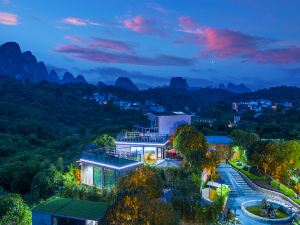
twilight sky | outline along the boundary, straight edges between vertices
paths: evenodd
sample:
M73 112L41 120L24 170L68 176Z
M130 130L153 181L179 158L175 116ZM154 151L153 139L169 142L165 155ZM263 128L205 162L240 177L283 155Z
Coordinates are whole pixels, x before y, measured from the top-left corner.
M49 1L33 0L0 0L0 44L13 40L20 44L22 51L30 50L40 60L45 62L49 69L55 68L60 76L66 69L76 75L83 74L89 82L103 81L111 84L119 76L128 76L141 87L146 87L167 84L170 77L175 76L181 76L186 77L190 86L214 86L220 83L244 83L253 89L276 85L300 85L300 0L163 0L159 1L125 0L53 0Z

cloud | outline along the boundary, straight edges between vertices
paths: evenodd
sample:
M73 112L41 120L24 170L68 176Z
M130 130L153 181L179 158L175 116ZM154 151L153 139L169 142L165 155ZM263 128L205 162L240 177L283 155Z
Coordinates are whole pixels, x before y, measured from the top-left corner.
M115 28L120 27L120 26L114 23L99 22L93 21L88 20L76 17L66 17L68 18L64 18L63 21L64 23L76 26L96 26L113 27Z
M74 43L81 44L86 42L82 39L75 36L66 36L64 37Z
M188 34L189 36L177 43L188 42L201 45L201 48L199 56L201 57L209 55L214 55L220 58L238 57L243 58L244 61L254 61L259 63L280 64L297 63L300 59L300 48L294 46L282 47L283 46L278 47L279 43L283 42L265 38L259 37L228 29L219 29L210 27L198 26L195 21L187 17L182 16L178 18L180 31Z
M145 34L156 35L165 36L166 34L162 28L158 26L158 24L153 20L147 19L144 17L140 15L134 17L133 18L124 20L123 23L124 27L135 32Z
M7 25L17 25L18 23L18 16L14 14L5 12L0 12L0 24Z
M170 11L168 10L160 5L161 4L153 3L146 3L146 7L150 9L152 9L158 12L164 14L166 14Z
M6 5L10 4L10 0L2 0L2 4L5 5Z
M109 52L98 49L89 46L67 45L61 45L57 47L57 48L53 50L54 52L61 53L70 57L92 62L101 63L129 64L139 65L158 66L186 66L194 64L195 60L190 58L186 58L167 55L158 55L154 57L148 57L132 54L123 53L117 52Z
M79 18L73 17L67 17L69 18L64 18L64 20L63 20L65 23L77 26L84 26L88 25L88 22L85 20Z
M107 39L98 37L91 37L90 40L85 40L75 36L66 36L64 37L74 43L79 44L84 44L89 48L91 48L101 50L108 50L118 52L129 53L133 53L135 52L134 48L135 46L131 43L129 43L121 41L111 39Z
M180 31L188 33L194 33L192 34L202 33L202 32L201 28L198 27L195 21L188 17L184 16L181 16L178 18L179 22Z
M94 42L91 45L90 43L90 47L100 48L102 49L113 50L118 52L129 53L133 53L135 52L132 46L129 44L125 42L110 39L106 39L97 37L94 37L92 38Z

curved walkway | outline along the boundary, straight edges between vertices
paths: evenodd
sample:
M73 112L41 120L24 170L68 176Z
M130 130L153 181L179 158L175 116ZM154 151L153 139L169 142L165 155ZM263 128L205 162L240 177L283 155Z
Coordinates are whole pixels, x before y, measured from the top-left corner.
M252 219L244 214L241 209L241 205L244 201L253 200L260 200L264 198L268 198L282 202L281 200L272 196L255 191L251 188L240 174L228 164L222 163L218 167L217 171L224 181L226 185L228 185L231 190L229 196L229 208L235 210L238 217L242 225L265 225L269 223L262 223Z

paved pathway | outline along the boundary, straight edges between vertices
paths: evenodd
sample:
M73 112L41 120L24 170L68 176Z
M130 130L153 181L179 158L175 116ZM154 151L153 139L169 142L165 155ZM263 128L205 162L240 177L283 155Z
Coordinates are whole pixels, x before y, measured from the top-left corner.
M262 223L252 219L244 214L241 209L241 205L244 201L253 200L260 200L267 197L270 198L270 196L256 191L251 188L236 170L235 170L228 164L224 163L220 164L217 170L220 175L224 181L226 185L228 185L231 190L229 194L229 208L232 209L236 210L237 215L240 221L243 225L265 225L270 223Z

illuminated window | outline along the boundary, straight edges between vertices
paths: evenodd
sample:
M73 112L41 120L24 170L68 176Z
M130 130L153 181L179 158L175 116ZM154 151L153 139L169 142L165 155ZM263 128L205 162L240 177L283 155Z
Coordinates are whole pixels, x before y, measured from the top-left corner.
M93 183L94 185L100 188L102 188L102 168L98 167L94 167L93 174L93 180L94 178Z

